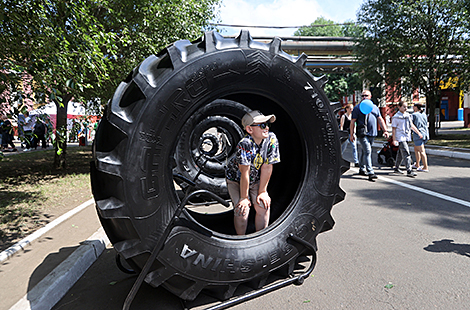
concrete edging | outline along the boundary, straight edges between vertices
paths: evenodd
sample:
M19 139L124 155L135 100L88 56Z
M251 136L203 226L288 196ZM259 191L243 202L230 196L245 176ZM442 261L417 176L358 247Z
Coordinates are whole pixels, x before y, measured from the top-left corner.
M77 207L64 214L45 226L39 229L30 235L21 240L5 250L0 253L0 263L1 263L10 258L14 255L19 251L24 249L24 248L43 235L53 228L57 226L63 222L77 213L81 211L90 205L94 203L94 199L91 199Z
M444 156L454 158L461 159L470 160L470 153L461 152L449 150L438 149L426 148L426 153L432 155L440 156Z
M41 310L51 309L68 291L98 258L110 242L102 227L85 241L66 259L17 302L10 310Z
M452 148L448 149L442 148L437 149L429 147L430 148L426 148L426 154L431 155L439 156L443 156L452 158L470 160L470 152L464 152L454 151ZM383 147L383 143L375 142L373 144L374 149L375 148L381 148Z

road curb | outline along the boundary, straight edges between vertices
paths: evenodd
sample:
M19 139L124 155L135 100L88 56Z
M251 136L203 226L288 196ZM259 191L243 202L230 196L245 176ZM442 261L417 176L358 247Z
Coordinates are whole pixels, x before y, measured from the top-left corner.
M26 246L31 245L31 243L46 233L50 230L84 209L94 203L94 199L90 199L84 203L64 214L45 226L39 229L30 235L16 243L10 247L0 253L0 263L1 263L10 258L14 255L20 250L24 250Z
M442 147L438 149L430 147L426 147L426 154L431 155L448 157L452 158L470 160L470 152L465 152L455 151L451 148L447 149L443 148ZM382 148L384 143L374 142L372 146L374 148Z
M51 309L57 303L96 260L101 254L110 242L102 227L85 241L65 260L42 280L30 291L19 300L10 310L42 310Z
M461 152L449 150L438 149L426 148L426 153L430 155L443 156L460 159L470 160L470 153Z

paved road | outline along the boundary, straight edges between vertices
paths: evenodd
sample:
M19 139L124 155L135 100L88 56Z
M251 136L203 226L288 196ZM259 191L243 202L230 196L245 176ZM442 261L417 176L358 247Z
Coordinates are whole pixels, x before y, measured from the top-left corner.
M25 247L25 250L18 253L12 258L0 264L0 309L5 310L11 307L36 285L58 265L77 249L79 245L78 241L84 241L101 226L100 225L94 206L90 206L52 229L35 241L33 245Z
M470 302L470 185L470 161L430 156L430 173L421 173L414 179L401 175L395 175L386 167L376 170L380 180L373 183L356 174L358 169L352 169L343 176L341 186L347 193L346 200L335 206L332 213L337 223L333 230L322 234L318 237L318 262L313 274L302 286L290 286L237 306L232 309L436 309L467 309ZM114 249L108 248L104 253L57 305L53 309L120 309L136 277L121 273L114 265ZM133 304L132 309L184 309L179 300L162 289L154 289L144 283ZM205 296L187 305L193 309L204 309L213 301Z

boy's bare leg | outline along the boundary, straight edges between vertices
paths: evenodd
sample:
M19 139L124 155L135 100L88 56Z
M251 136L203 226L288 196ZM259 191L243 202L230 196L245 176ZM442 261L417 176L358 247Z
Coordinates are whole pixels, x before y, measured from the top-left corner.
M235 214L234 219L234 224L237 235L245 235L246 233L248 218L248 214L239 216Z
M268 227L270 215L270 208L266 209L258 204L254 202L254 207L256 212L255 221L255 225L256 231L258 231Z

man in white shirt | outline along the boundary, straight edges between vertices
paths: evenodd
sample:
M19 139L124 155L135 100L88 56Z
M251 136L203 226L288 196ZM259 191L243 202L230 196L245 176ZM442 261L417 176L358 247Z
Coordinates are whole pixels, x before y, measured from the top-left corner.
M25 112L24 114L25 118L23 125L23 129L25 142L26 147L24 151L30 151L31 147L32 139L33 121L31 117L29 116L29 112Z
M401 100L398 105L400 110L392 117L392 129L393 143L395 146L399 146L396 159L396 165L394 171L396 173L404 174L399 168L403 160L405 160L405 164L407 171L407 176L411 177L415 177L417 175L413 171L411 166L411 162L412 162L408 144L407 142L411 140L411 129L422 138L422 134L420 132L412 122L411 116L407 111L408 104Z

